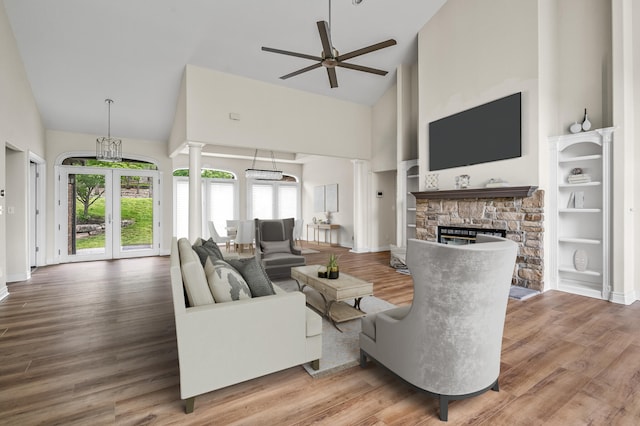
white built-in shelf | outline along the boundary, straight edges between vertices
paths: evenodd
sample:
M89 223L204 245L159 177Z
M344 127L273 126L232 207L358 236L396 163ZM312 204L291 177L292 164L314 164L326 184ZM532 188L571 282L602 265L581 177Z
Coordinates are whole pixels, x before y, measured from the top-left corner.
M550 193L549 214L551 219L550 234L551 239L550 274L551 288L591 297L607 300L611 297L611 278L610 274L611 252L610 232L611 224L611 146L613 127L590 131L549 137L551 160L549 188ZM583 183L569 183L568 179L576 167L593 177L595 181ZM583 251L587 258L588 270L578 272L573 263L579 251ZM587 208L575 208L576 195Z
M596 155L588 155L573 157L562 159L561 159L557 162L561 163L578 162L593 160L600 160L603 156L599 154L594 154Z
M564 237L560 237L558 242L567 243L587 244L598 245L596 244L601 244L602 241L598 239L580 238Z
M414 228L416 227L416 224L410 223L409 224L408 222L407 227Z
M408 175L407 178L410 179L414 179L419 178L419 175L415 174L416 175Z
M576 270L574 267L565 265L566 266L561 266L559 267L559 271L564 272L568 272L580 275L586 275L590 276L599 277L601 276L601 273L597 271L590 270L580 271Z
M565 189L568 188L583 187L587 187L600 186L602 182L597 181L593 181L593 182L582 183L570 184L561 184L560 183L559 188Z
M562 209L558 209L560 213L599 213L603 210L596 208L566 208Z
M409 211L416 211L416 208L414 207L410 207L406 209Z

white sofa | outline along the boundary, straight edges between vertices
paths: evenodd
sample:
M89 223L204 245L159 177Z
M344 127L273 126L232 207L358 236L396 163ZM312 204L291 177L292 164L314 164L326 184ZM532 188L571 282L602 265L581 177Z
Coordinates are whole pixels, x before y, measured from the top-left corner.
M186 306L182 267L192 272L198 277L204 277L204 271L200 274L198 268L203 268L196 253L185 244L179 245L175 237L172 242L170 266L179 363L181 399L186 400L186 413L193 412L196 396L211 391L308 362L317 370L322 350L322 321L319 315L306 307L305 296L299 292L286 292L274 285L277 294L223 303L215 303L191 307ZM194 277L187 274L189 280Z

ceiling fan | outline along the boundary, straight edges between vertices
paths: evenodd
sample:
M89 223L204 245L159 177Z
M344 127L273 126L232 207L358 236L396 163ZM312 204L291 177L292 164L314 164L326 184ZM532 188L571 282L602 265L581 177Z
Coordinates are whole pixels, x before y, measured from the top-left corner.
M323 21L318 21L317 25L323 50L321 56L317 56L277 49L263 46L262 49L264 51L286 55L317 61L315 64L298 70L280 77L280 79L287 79L317 68L326 67L327 71L330 87L334 88L338 87L337 77L335 67L340 67L384 76L389 72L369 67L348 63L344 61L391 46L396 45L396 41L391 39L340 55L333 45L331 39L330 25L331 19L331 0L329 0L329 22Z

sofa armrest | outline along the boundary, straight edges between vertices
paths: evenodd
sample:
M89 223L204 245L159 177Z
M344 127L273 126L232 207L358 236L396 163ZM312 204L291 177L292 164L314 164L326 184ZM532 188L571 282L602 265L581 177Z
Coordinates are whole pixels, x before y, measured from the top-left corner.
M176 312L176 327L181 383L181 395L184 399L303 363L311 360L306 359L306 307L305 296L299 292L293 292L236 301L189 308L182 312Z

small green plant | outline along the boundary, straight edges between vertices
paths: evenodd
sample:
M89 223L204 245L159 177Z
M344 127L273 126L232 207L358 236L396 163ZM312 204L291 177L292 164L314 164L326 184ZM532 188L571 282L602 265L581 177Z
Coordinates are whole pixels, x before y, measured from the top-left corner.
M328 260L327 269L329 271L337 271L338 269L338 262L339 256L338 256L333 253L331 253Z

